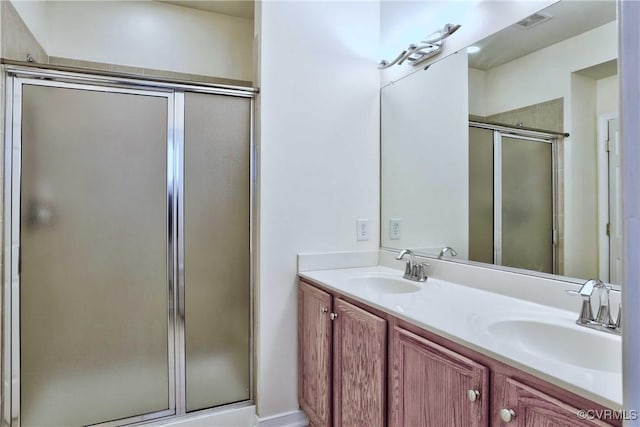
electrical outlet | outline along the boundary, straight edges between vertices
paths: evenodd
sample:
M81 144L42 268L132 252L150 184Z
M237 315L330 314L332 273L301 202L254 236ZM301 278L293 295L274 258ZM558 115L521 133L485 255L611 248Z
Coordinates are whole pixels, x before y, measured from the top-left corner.
M357 240L360 241L365 241L369 240L369 223L368 219L358 219L357 222Z
M389 229L389 238L392 240L400 240L401 238L401 219L397 218L392 218L391 220L390 218Z

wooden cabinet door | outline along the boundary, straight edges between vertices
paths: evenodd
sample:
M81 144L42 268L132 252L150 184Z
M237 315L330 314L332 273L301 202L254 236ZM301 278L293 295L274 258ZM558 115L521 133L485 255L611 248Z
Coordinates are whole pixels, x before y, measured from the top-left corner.
M331 358L332 322L330 318L332 307L332 296L327 293L305 283L301 282L299 287L298 304L298 397L301 408L308 416L313 427L331 426Z
M385 425L386 363L386 320L372 314L342 300L336 298L333 311L337 314L334 324L334 427L380 427Z
M450 350L397 326L393 331L391 407L391 426L422 427L462 427L489 426L489 372L488 368ZM471 390L473 401L468 397Z
M610 424L597 420L586 420L578 417L579 409L558 400L540 391L511 379L513 378L496 378L493 393L493 398L498 400L494 403L493 426L519 427L610 427ZM513 410L514 416L510 422L504 422L499 414L501 409ZM580 408L585 410L590 408Z

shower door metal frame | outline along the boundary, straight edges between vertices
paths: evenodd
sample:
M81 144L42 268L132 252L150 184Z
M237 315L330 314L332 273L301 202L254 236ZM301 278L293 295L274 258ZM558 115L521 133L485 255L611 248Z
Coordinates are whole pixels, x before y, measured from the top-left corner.
M558 201L557 187L558 183L557 170L558 139L557 135L540 131L519 130L481 122L470 122L468 126L493 131L493 150L494 210L493 218L494 236L494 264L502 266L502 141L504 137L525 140L534 142L551 144L552 156L551 172L552 178L552 274L558 274Z
M13 98L11 105L11 121L5 142L5 245L10 244L9 251L5 250L4 266L11 266L9 272L5 267L5 290L4 297L5 325L4 334L11 336L9 347L10 359L10 368L4 376L5 387L3 395L10 398L10 413L4 412L4 421L10 418L12 427L19 427L21 422L20 405L20 338L19 334L20 328L20 231L21 195L22 107L22 90L25 85L90 91L101 93L105 92L164 98L167 100L167 162L166 166L167 178L166 218L167 222L167 322L168 340L167 345L168 379L168 409L98 424L105 427L151 420L175 414L175 322L174 297L175 289L174 260L177 249L176 244L174 220L175 201L173 185L175 178L172 164L174 156L173 104L173 95L170 91L147 90L98 86L88 84L64 82L7 76L7 87L11 87ZM10 390L7 394L7 378L10 378ZM8 356L6 348L3 357Z
M20 283L19 272L21 165L22 88L24 84L85 90L163 97L167 99L167 223L168 355L169 409L127 418L99 423L92 426L108 427L132 424L186 414L185 321L184 238L184 203L184 92L192 92L250 98L250 125L249 170L250 177L249 269L249 400L192 412L188 414L205 414L236 407L252 406L255 392L254 371L254 243L255 196L257 154L254 142L255 88L246 87L199 85L180 82L156 81L42 69L25 66L8 66L1 77L6 80L5 113L4 178L3 213L4 222L2 316L2 408L0 426L20 427L20 390L19 301Z

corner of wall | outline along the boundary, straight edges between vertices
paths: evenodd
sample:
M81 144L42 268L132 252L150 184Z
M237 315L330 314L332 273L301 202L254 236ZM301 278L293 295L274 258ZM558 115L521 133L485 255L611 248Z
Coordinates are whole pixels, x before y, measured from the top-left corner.
M256 337L258 346L256 383L257 387L256 400L259 416L265 418L297 410L297 306L296 299L297 269L296 254L305 252L372 250L378 248L379 144L379 72L376 67L379 32L380 7L377 2L290 2L264 1L256 14L257 43L260 47L257 82L261 89L258 99L259 123L256 129L260 161L259 172L260 190L259 205L260 213L259 262L257 266L258 300ZM370 241L356 242L356 222L357 218L369 218Z

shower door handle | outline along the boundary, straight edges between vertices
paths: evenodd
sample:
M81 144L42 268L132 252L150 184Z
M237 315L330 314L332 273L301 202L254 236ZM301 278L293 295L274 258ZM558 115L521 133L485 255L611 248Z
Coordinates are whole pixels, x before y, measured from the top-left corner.
M44 227L50 225L52 221L53 217L53 209L51 204L37 200L31 200L28 205L27 209L26 222L27 227Z

